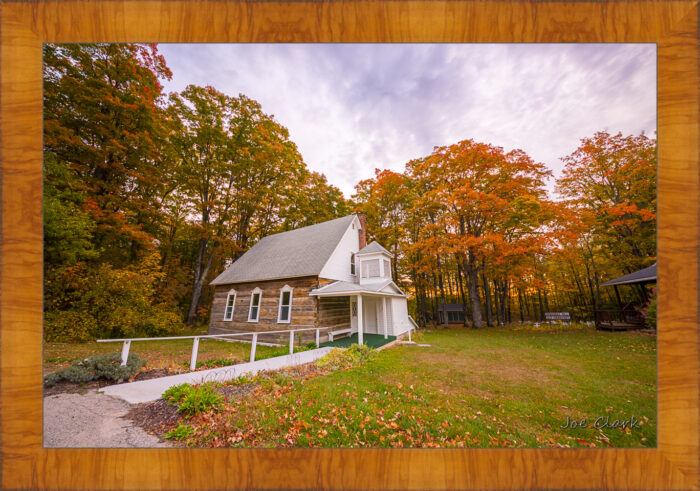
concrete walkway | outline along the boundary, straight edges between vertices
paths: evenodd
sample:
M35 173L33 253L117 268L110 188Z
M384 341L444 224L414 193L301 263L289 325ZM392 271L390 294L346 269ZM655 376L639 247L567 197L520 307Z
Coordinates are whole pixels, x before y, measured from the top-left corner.
M133 406L120 399L90 391L85 394L65 393L44 397L43 429L44 446L54 448L130 448L171 447L169 443L160 441L158 437L149 434L124 417Z
M100 389L104 394L120 398L132 404L153 401L159 399L168 388L185 383L194 384L199 384L210 381L225 382L236 378L242 375L253 375L261 371L272 370L309 363L314 361L324 356L334 348L331 347L324 347L278 357L207 370L192 372L171 376L109 386Z

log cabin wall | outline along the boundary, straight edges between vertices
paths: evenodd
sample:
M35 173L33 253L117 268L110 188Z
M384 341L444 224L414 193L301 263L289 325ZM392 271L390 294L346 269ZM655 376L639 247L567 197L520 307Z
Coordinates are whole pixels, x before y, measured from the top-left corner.
M317 299L308 295L309 291L317 287L318 283L318 277L310 277L294 278L223 285L217 285L215 290L209 327L209 334L216 334L253 331L260 332L292 329L294 327L315 327L317 320ZM278 323L278 313L280 298L280 291L286 284L293 288L292 299L291 319L290 323ZM248 322L252 293L255 288L262 289L260 313L258 322ZM224 321L224 315L227 296L230 290L236 290L236 296L232 321ZM258 341L288 343L288 337L285 333L280 335L259 336ZM314 339L316 334L312 331L303 333L302 342L306 343ZM249 342L250 336L240 338Z
M335 330L346 329L350 328L350 297L327 297L319 299L318 322L318 327L330 327Z

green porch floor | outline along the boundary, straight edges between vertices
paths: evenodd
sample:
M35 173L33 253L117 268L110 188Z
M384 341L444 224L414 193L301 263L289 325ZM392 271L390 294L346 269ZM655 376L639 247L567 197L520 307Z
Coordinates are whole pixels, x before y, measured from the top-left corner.
M365 344L372 348L378 348L395 340L396 336L389 336L385 339L383 335L365 333L363 336L364 345ZM348 347L352 344L358 344L358 335L356 333L350 336L342 338L329 342L321 343L319 347Z

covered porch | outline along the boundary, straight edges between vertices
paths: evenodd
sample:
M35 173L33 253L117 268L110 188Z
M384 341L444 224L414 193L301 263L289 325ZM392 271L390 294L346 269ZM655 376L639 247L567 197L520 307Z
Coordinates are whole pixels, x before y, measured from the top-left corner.
M329 339L322 346L337 346L355 344L367 344L371 346L380 346L392 341L407 330L401 319L407 316L405 295L391 282L369 286L343 282L336 282L310 292L310 296L316 296L319 300L319 310L318 327L322 328L333 327L328 331Z

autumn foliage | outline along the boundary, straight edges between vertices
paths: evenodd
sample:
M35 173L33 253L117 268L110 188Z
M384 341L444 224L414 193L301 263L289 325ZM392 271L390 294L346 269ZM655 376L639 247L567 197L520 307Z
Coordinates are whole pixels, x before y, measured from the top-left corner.
M377 170L372 178L360 181L349 200L321 174L308 169L288 130L256 101L243 94L230 95L211 87L189 86L179 93L164 94L162 83L172 75L155 45L125 44L44 45L44 226L46 339L78 340L138 334L157 335L207 323L212 297L209 281L262 237L356 212L367 215L368 235L394 254L392 277L410 296L410 310L420 323L448 325L448 321L479 327L525 320L542 320L545 311L562 310L589 321L594 309L629 302L644 305L649 300L644 287L629 287L619 299L599 283L654 263L656 251L656 141L646 136L599 133L582 139L578 148L562 158L565 168L559 177L524 152L466 138L406 163L403 171ZM439 304L460 304L459 311L440 318Z

